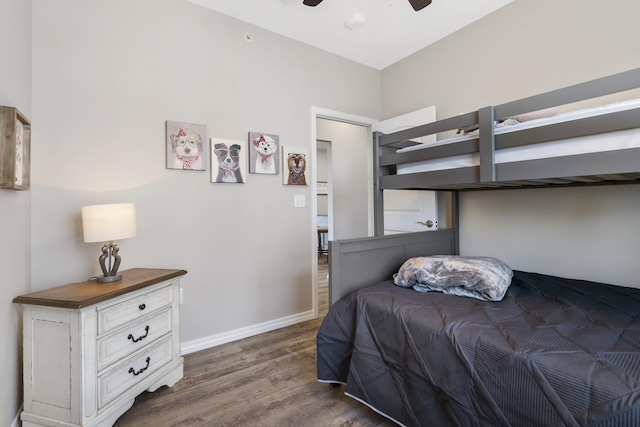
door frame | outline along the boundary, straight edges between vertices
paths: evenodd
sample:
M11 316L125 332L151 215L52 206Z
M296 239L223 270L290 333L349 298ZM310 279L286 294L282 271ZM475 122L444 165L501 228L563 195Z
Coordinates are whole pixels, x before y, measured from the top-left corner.
M317 178L317 173L315 165L317 164L317 119L324 119L348 123L356 125L364 126L368 128L367 137L372 143L368 144L367 153L367 161L368 177L367 181L368 201L368 234L372 237L374 230L374 210L373 173L373 147L371 126L379 120L314 106L311 106L311 147L310 152L313 166L311 176L312 189L311 202L311 227L314 232L317 228L317 190L316 186ZM313 314L314 318L318 318L318 258L317 251L318 245L316 232L311 234L316 237L311 239L312 246L311 250L312 258L312 298ZM333 239L332 214L330 217L328 240ZM329 185L331 186L333 180L329 179ZM333 191L330 186L329 191Z

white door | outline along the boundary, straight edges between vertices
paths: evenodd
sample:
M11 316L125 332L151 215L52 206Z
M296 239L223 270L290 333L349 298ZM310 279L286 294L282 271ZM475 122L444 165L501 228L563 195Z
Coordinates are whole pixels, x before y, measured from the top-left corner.
M384 190L384 235L414 232L433 231L438 229L437 211L437 199L435 191L401 190Z
M437 199L435 191L399 190L384 190L384 235L433 230L437 230L438 226L437 211ZM387 134L435 121L436 117L436 108L432 106L376 123L372 127L372 131L379 131ZM427 143L436 141L435 135L430 135L415 140L416 142Z

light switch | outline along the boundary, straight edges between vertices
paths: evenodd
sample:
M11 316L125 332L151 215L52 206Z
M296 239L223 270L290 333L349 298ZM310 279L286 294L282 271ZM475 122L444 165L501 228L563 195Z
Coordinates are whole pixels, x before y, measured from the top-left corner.
M305 199L305 195L294 195L294 207L298 208L302 208L305 207L306 204Z

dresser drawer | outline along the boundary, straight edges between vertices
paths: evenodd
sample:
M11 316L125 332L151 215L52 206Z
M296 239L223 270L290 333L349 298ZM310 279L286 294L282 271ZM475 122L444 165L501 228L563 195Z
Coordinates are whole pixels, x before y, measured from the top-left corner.
M172 360L172 340L170 335L146 350L108 371L98 377L98 409L102 408L125 392L136 387L136 384L143 382L161 368Z
M121 300L114 304L98 308L98 335L119 327L130 321L137 319L142 316L153 311L172 304L173 300L173 289L170 283L158 289Z
M172 330L172 308L167 308L154 315L143 318L98 340L98 371L102 370L116 361L136 352L140 349L158 339Z

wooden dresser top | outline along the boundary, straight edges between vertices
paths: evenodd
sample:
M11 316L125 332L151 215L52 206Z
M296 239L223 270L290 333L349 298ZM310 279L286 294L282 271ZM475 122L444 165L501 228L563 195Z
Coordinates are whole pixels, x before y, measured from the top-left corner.
M64 308L79 309L126 294L130 292L187 274L186 270L154 269L135 268L128 270L122 271L123 279L118 281L107 283L99 283L93 280L77 283L73 283L36 292L16 297L12 302L22 304L48 306Z

